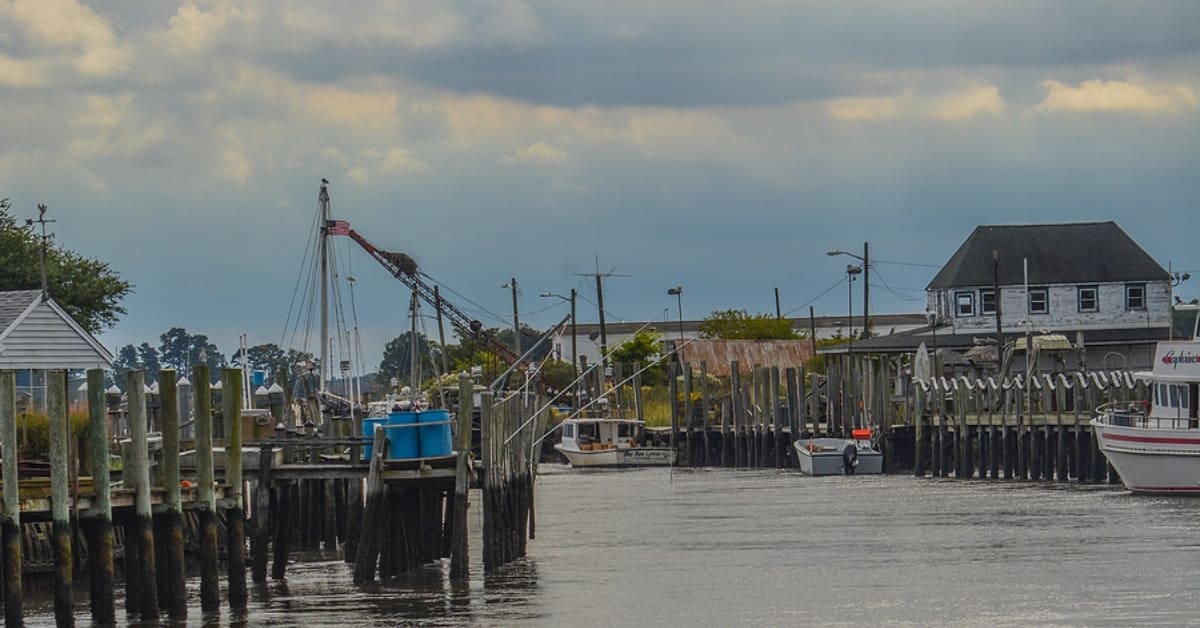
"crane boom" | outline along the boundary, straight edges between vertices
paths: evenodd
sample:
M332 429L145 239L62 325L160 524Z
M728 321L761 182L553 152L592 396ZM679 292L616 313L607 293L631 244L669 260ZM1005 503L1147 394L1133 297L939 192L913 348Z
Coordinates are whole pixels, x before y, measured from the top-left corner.
M382 250L373 245L354 229L348 229L348 236L397 279L416 292L421 298L434 307L439 309L443 314L460 333L480 340L493 352L510 364L515 364L521 357L484 328L481 322L472 318L445 300L438 297L431 286L424 282L420 275L416 261L407 254Z

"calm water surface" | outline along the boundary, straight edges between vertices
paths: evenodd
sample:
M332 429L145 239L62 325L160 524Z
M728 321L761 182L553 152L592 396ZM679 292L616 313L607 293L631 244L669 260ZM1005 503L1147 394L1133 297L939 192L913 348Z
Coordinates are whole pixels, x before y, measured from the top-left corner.
M288 581L252 590L247 616L201 618L196 608L189 624L215 623L256 626L529 625L558 626L909 625L1200 625L1200 500L1137 497L1110 487L1071 488L1029 483L963 482L875 476L808 478L791 471L675 470L579 471L543 464L537 487L537 538L530 542L529 557L494 576L482 577L478 538L472 538L473 577L468 585L452 586L439 566L368 590L352 587L350 569L339 561L312 555L289 566ZM52 609L44 601L30 610L31 625L53 625ZM87 617L85 592L79 592L81 624ZM473 528L478 528L478 499L472 504ZM199 581L191 579L194 600Z

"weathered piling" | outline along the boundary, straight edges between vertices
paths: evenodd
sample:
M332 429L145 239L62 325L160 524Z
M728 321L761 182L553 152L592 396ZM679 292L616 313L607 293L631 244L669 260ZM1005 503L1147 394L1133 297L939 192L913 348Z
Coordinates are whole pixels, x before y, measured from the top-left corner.
M3 590L5 625L9 627L23 626L22 546L20 512L16 415L15 372L5 370L0 372L0 455L3 461L3 501L0 507L0 562L3 566L0 585Z
M286 575L286 570L293 530L292 527L294 503L294 496L297 490L296 482L286 482L277 488L274 510L271 519L275 528L272 545L272 555L271 578L278 580L284 579Z
M353 575L354 584L364 584L374 580L381 551L381 538L391 538L386 533L384 516L388 509L385 497L385 485L383 477L383 459L387 441L382 427L377 425L374 437L366 488L366 502Z
M158 618L158 610L151 494L144 373L140 370L127 371L127 390L130 428L130 460L126 462L125 472L128 483L131 479L135 489L135 518L134 525L135 539L126 539L126 543L136 545L136 563L131 572L137 579L133 590L127 592L132 608L136 608L142 620L147 621Z
M743 402L742 391L738 361L734 360L730 364L731 371L730 375L731 381L731 404L730 411L731 415L732 431L730 438L733 452L731 458L732 466L740 468L745 465L745 460L743 448Z
M200 592L202 613L218 612L220 605L218 571L218 534L216 517L215 478L213 451L213 421L209 366L201 364L193 366L195 434L195 451L197 474L197 512L201 585Z
M66 371L52 370L47 373L47 394L51 488L52 541L54 564L54 604L56 624L60 626L74 626L73 595L72 533L69 512L70 495L69 490L69 451L70 425L66 405Z
M223 416L226 429L225 464L225 497L229 506L226 513L226 529L227 535L226 552L229 606L232 611L242 611L246 609L247 599L245 552L245 520L242 446L243 430L241 415L242 399L242 369L224 368L221 375L223 387Z
M448 509L451 514L452 523L451 527L450 578L456 581L465 580L468 576L469 553L467 519L470 482L469 472L473 406L473 383L468 374L462 373L459 378L459 396L456 451L456 466L455 485L452 506Z
M709 411L712 407L712 401L708 384L707 366L706 362L702 360L699 365L700 373L700 385L701 407L700 428L702 431L702 437L703 455L700 463L707 466L712 464L712 447L710 439L710 431Z
M163 563L157 565L160 576L159 580L160 604L174 621L185 619L187 615L187 598L185 572L183 516L180 470L180 422L176 371L169 369L161 369L158 374L159 392L161 402L160 421L163 441L161 472L165 491L161 513L157 516L160 523L156 531L156 539L160 539L164 548Z
M260 445L252 524L251 547L251 566L252 580L256 583L263 583L267 582L272 500L272 470L274 459L274 451L270 444Z

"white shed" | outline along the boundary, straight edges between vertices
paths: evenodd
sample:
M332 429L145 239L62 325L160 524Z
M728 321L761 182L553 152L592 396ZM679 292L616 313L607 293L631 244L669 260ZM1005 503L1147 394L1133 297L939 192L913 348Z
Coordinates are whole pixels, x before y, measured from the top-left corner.
M22 290L18 291L0 291L0 369L18 371L18 394L28 394L36 406L44 405L44 371L56 369L77 370L95 368L112 368L113 355L91 335L81 327L51 298L43 298L41 290Z

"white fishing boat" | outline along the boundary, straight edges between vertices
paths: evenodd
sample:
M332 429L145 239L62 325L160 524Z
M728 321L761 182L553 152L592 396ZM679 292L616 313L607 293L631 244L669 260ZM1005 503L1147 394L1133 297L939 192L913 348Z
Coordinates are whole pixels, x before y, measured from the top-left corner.
M561 442L554 446L572 467L610 467L669 466L675 462L675 452L671 447L644 446L644 422L640 420L590 417L568 418L561 425L562 434Z
M1136 377L1147 382L1152 394L1150 401L1118 402L1106 404L1097 409L1097 415L1091 423L1101 450L1119 474L1127 488L1138 493L1167 494L1200 494L1200 423L1198 389L1200 385L1200 342L1158 342L1153 370L1147 373L1137 373Z
M878 474L882 473L882 455L871 443L872 429L854 429L851 439L835 438L813 438L796 440L793 445L798 455L801 473L814 476L831 475Z

